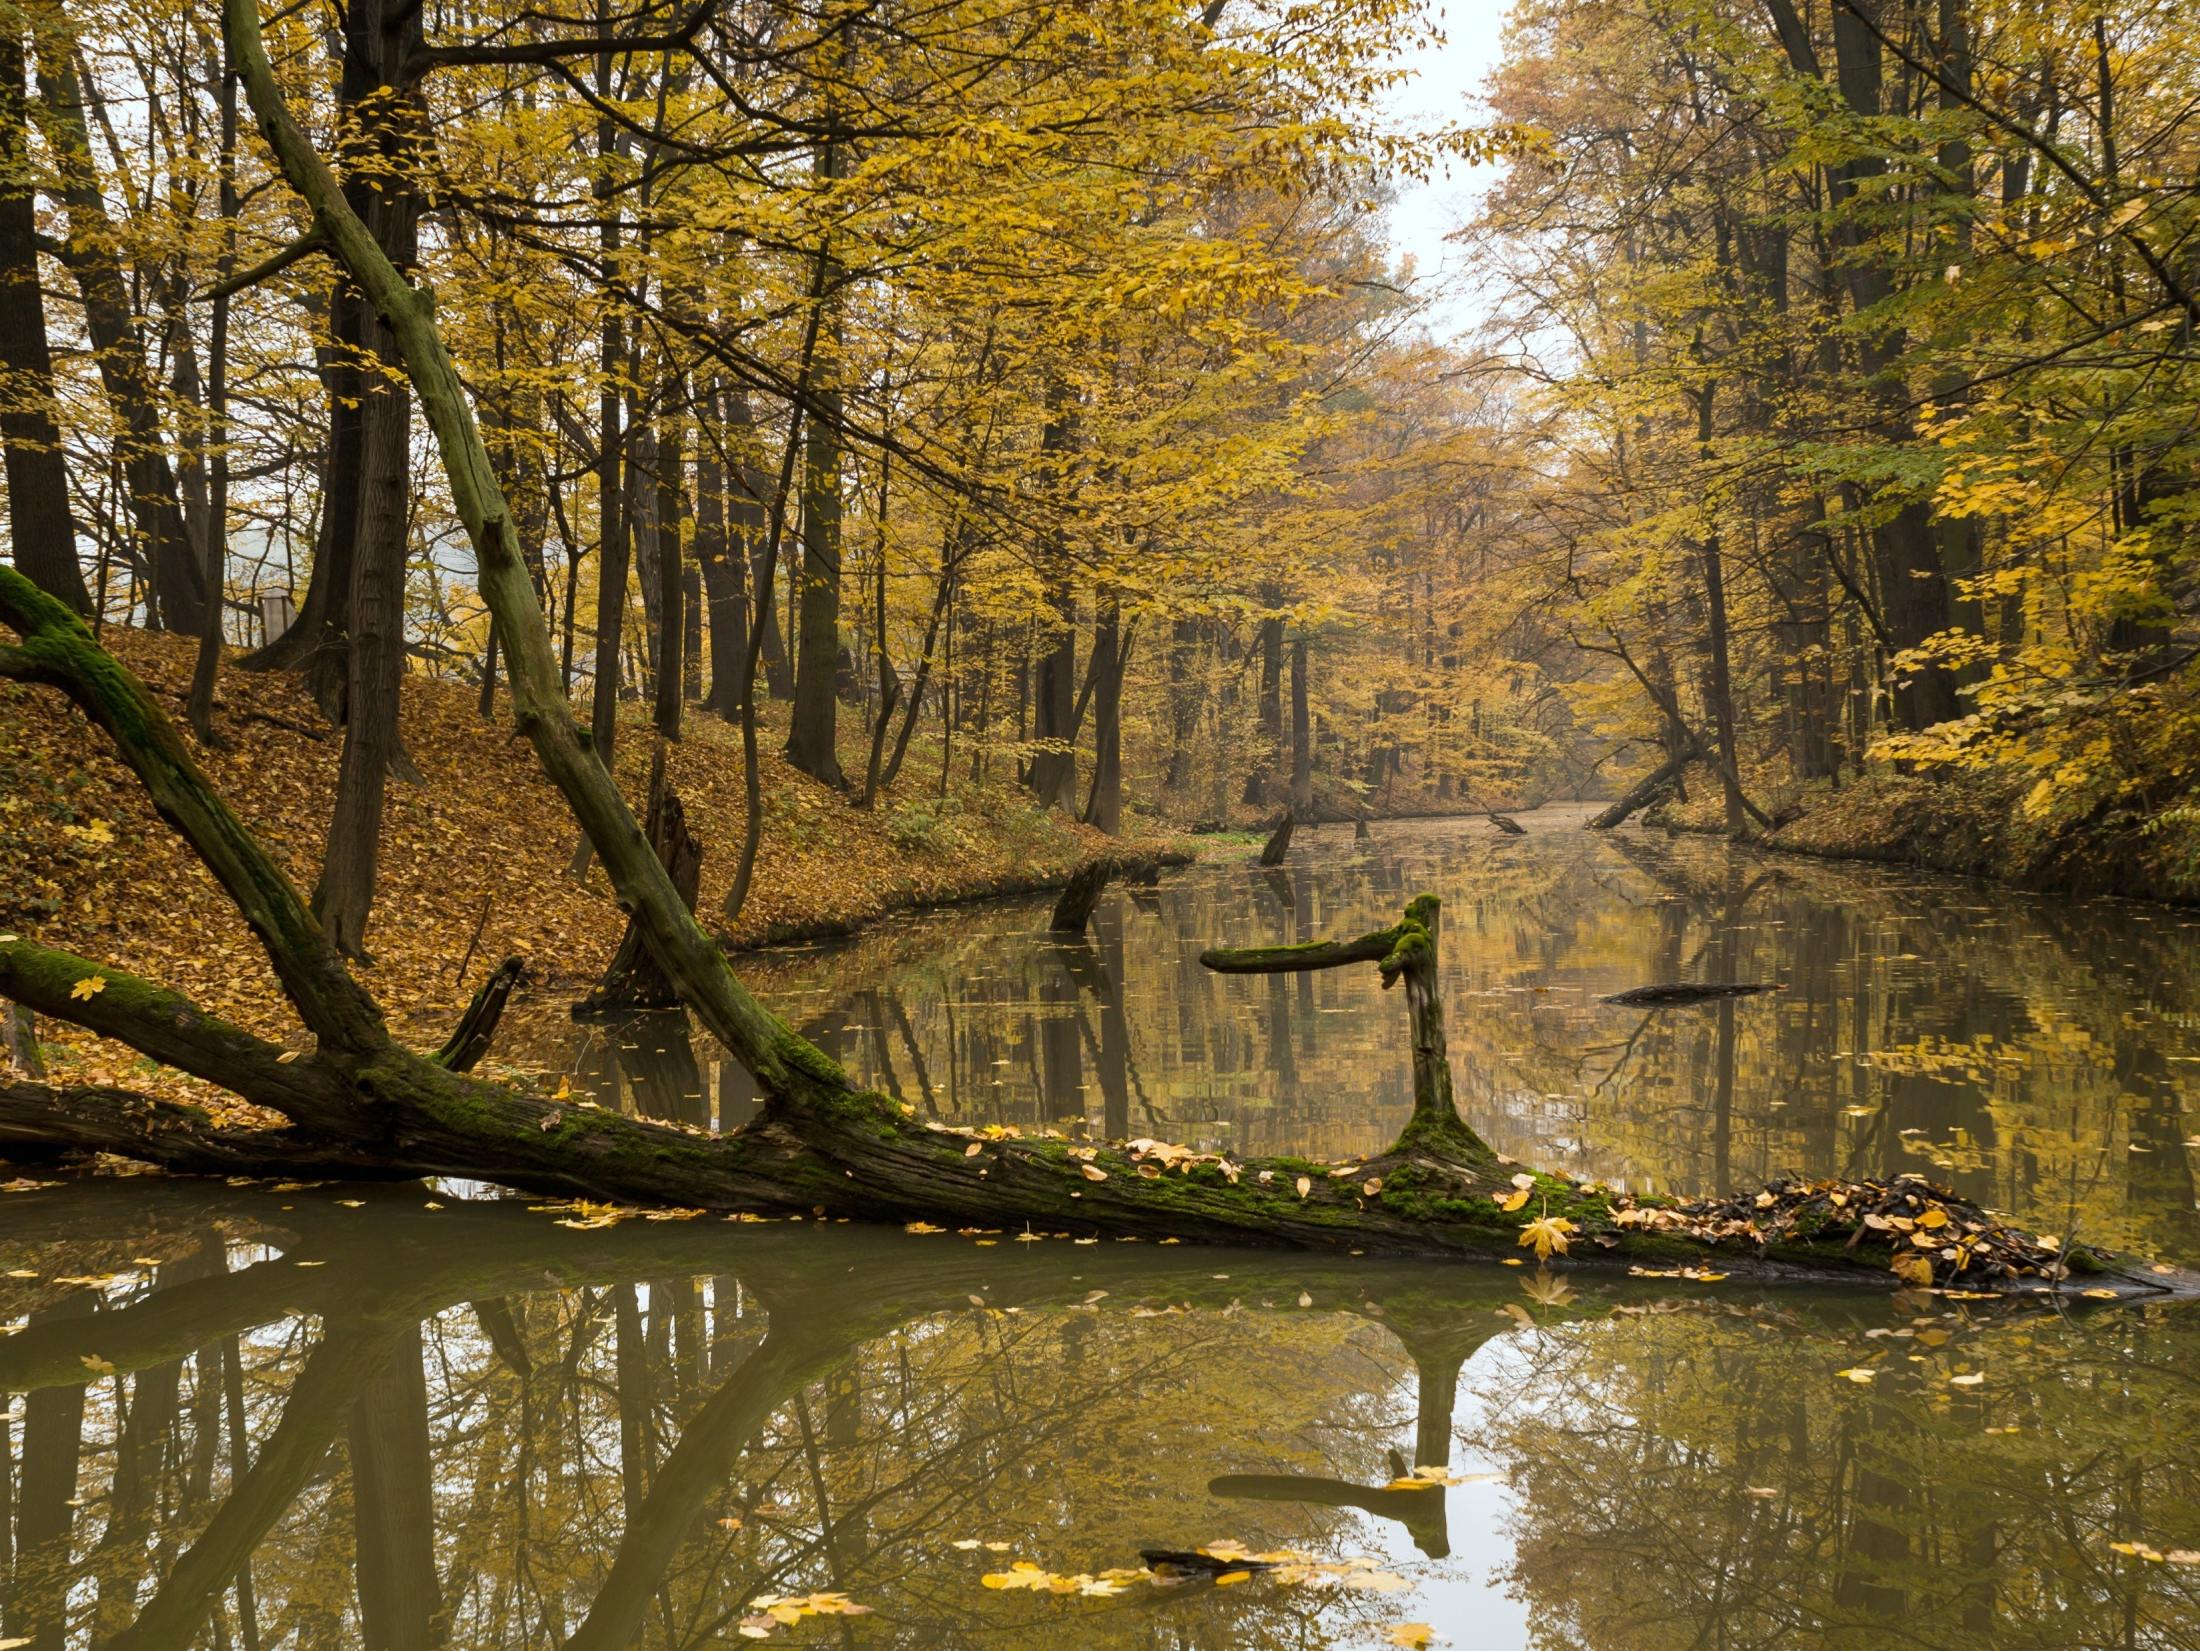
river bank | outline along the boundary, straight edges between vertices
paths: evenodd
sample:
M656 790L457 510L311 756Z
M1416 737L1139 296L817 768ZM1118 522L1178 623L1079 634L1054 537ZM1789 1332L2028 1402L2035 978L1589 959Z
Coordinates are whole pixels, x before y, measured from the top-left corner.
M414 678L405 684L400 731L423 783L390 782L377 898L362 977L399 1024L442 1025L501 956L527 958L532 989L575 995L593 981L616 947L625 922L599 866L578 880L566 872L578 836L564 803L503 716L482 719L471 686ZM0 927L167 982L216 1012L273 1037L294 1031L277 983L242 920L93 728L53 692L0 683ZM1150 830L1135 842L1109 837L1034 806L1012 783L970 784L959 772L941 796L937 751L914 747L900 782L869 812L783 763L769 717L763 734L766 824L749 902L726 942L735 949L853 931L886 915L927 906L1058 886L1090 857L1179 844ZM215 725L224 747L198 755L231 805L307 890L317 875L342 746L296 678L224 670ZM731 878L745 826L739 730L691 707L684 736L671 750L670 770L703 851L700 911L715 915ZM104 641L180 717L194 646L188 639L109 629ZM630 799L644 793L652 735L639 706L622 723L614 767Z
M2200 905L2200 817L2187 807L2169 807L2149 813L2104 809L2084 819L2030 818L2023 807L2032 777L1991 771L1904 776L1889 771L1848 778L1838 789L1829 785L1750 787L1750 795L1778 824L1747 839L1755 847L1813 857L1914 866L2047 894L2126 897L2177 905ZM1688 773L1688 802L1667 800L1644 813L1645 824L1678 832L1724 835L1723 802L1716 775L1700 763Z

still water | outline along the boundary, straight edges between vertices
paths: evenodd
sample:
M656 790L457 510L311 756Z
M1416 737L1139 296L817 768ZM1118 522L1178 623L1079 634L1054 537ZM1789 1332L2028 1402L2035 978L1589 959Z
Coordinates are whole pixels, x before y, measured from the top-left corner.
M1191 1249L711 1220L621 1220L443 1189L214 1185L146 1178L23 1186L0 1194L0 1644L38 1651L652 1647L1352 1648L1417 1643L1507 1647L2200 1647L2200 1310L2008 1303ZM1897 874L1764 860L1637 833L1606 840L1555 827L1505 842L1468 823L1392 828L1369 845L1315 832L1278 876L1214 865L1106 898L1088 943L1047 939L1044 902L944 913L744 972L851 1065L940 1115L1332 1153L1380 1145L1406 1109L1400 1007L1354 971L1283 983L1205 978L1198 947L1372 928L1422 887L1442 893L1453 1052L1469 1113L1513 1155L1660 1186L1703 1187L1786 1168L1920 1169L2080 1231L2195 1254L2186 1093L2200 1048L2188 919L2131 905L2057 905ZM734 1074L675 1022L576 1029L538 1016L510 1051L655 1111L736 1122L749 1103ZM1142 1549L1292 1553L1295 1569L1163 1587L1139 1574ZM1650 1016L1597 1001L1625 987L1671 979L1771 981L1779 994Z

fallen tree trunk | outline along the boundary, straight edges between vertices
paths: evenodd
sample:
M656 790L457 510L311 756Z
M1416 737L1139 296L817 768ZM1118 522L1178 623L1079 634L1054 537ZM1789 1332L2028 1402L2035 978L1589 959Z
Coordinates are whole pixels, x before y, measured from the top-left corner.
M1602 831L1616 828L1637 812L1658 800L1677 780L1689 763L1699 759L1703 753L1701 745L1691 744L1687 750L1670 758L1587 823L1587 829Z
M1295 828L1296 816L1292 810L1286 809L1280 814L1259 856L1259 864L1263 867L1279 867L1286 858Z
M1050 917L1050 930L1061 934L1083 934L1100 894L1111 880L1119 880L1144 885L1153 883L1164 864L1184 863L1189 856L1158 854L1101 856L1080 866L1062 890Z
M317 1044L309 1054L278 1048L150 982L18 939L0 939L0 995L115 1038L277 1112L329 1160L317 1174L439 1173L630 1203L783 1211L1394 1254L1566 1256L1915 1282L1965 1275L1991 1286L2058 1280L2082 1266L2116 1290L2162 1290L2169 1276L2086 1249L2059 1255L1934 1188L1900 1193L1919 1214L1883 1215L1884 1188L1854 1200L1833 1182L1781 1193L1757 1214L1639 1199L1559 1175L1513 1172L1456 1113L1435 970L1437 901L1422 895L1393 927L1351 941L1208 955L1209 966L1240 973L1376 962L1387 984L1405 983L1413 1045L1415 1111L1393 1147L1375 1158L1334 1165L1294 1157L1244 1161L1167 1142L1081 1143L1055 1133L1010 1137L918 1122L911 1107L855 1088L841 1068L750 997L694 916L571 717L503 498L427 301L390 266L284 108L260 41L254 0L225 0L231 48L258 123L332 249L393 328L448 471L508 659L515 712L679 996L752 1074L767 1100L758 1120L723 1138L475 1079L399 1045L281 869L221 801L159 709L72 612L10 568L0 567L0 615L24 640L0 649L0 675L58 686L100 726L250 921ZM14 1141L91 1144L181 1166L189 1153L239 1150L180 1114L108 1101L117 1121L107 1143L91 1138L100 1096L19 1086L7 1093ZM1950 1240L1929 1254L1906 1241L1926 1215Z

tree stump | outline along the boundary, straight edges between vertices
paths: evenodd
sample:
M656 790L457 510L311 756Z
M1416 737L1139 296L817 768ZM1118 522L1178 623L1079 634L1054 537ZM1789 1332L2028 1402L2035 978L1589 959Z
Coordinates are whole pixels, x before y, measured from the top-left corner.
M1295 825L1295 813L1287 808L1280 813L1262 850L1259 860L1260 866L1269 867L1280 866L1288 852Z

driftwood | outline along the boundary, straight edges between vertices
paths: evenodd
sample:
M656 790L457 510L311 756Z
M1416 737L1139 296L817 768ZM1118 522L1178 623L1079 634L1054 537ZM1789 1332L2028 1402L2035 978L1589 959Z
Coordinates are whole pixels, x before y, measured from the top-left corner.
M1288 853L1296 823L1294 813L1288 808L1279 813L1259 857L1259 864L1264 867L1273 867L1281 865Z
M1756 983L1720 983L1716 984L1675 983L1647 985L1605 997L1602 1001L1610 1004L1634 1007L1683 1006L1780 990L1777 985Z
M765 1102L757 1119L722 1138L471 1077L400 1045L283 870L220 799L161 710L68 608L0 565L0 617L23 641L0 647L0 676L59 688L96 724L245 916L315 1045L303 1056L251 1034L151 981L23 940L0 941L0 995L125 1043L282 1115L261 1153L270 1167L295 1154L321 1175L445 1174L617 1202L1287 1246L1343 1253L1514 1256L1527 1244L1566 1260L1702 1261L1723 1271L1905 1282L1963 1280L1975 1237L1993 1236L2002 1272L1984 1283L2051 1289L2078 1270L2092 1288L2135 1295L2200 1285L2200 1279L2073 1244L2058 1253L1922 1182L1902 1195L1961 1239L1929 1253L1851 1217L1835 1183L1816 1183L1776 1206L1780 1221L1623 1193L1509 1165L1456 1112L1444 1049L1433 896L1415 898L1398 923L1354 940L1208 954L1215 969L1259 973L1369 963L1406 992L1412 1041L1414 1111L1395 1143L1376 1157L1323 1167L1301 1158L1247 1159L1166 1142L1075 1143L1052 1134L995 1137L924 1121L889 1096L857 1089L842 1068L751 997L694 916L575 723L504 498L427 302L389 263L289 114L262 45L254 0L224 0L227 41L258 125L331 250L393 329L450 482L505 649L513 711L685 1005L752 1075ZM0 1088L0 1126L14 1142L53 1140L178 1166L217 1139L181 1115L21 1084Z
M1500 833L1509 836L1526 835L1526 829L1510 816L1490 810L1485 816Z

